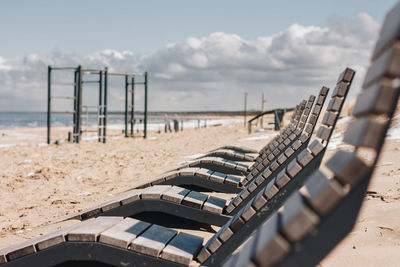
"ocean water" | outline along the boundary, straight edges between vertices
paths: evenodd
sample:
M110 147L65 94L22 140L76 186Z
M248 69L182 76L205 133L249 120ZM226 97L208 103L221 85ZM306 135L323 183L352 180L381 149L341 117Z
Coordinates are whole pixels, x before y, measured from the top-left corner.
M47 127L47 112L0 112L0 129L10 129L32 127ZM198 127L199 123L202 128L205 125L210 126L220 124L224 125L236 122L236 119L216 119L192 117L194 118L187 117L183 118L184 128L193 128ZM72 126L72 114L66 115L52 115L51 121L52 127L59 127ZM109 114L107 117L107 128L114 129L122 129L124 124L124 119L123 115ZM165 116L148 116L148 130L157 130L164 127L165 120ZM87 123L90 126L97 126L97 118L96 114L89 114L88 122L86 122L86 118L82 116L82 127L85 127ZM136 127L140 130L143 126L143 116L136 116ZM172 115L168 120L177 119L181 122L181 118Z

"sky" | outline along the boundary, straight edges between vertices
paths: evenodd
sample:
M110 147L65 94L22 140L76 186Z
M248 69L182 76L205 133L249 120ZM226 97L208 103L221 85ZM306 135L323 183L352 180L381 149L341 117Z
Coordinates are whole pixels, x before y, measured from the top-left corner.
M396 4L395 0L367 1L356 0L352 1L224 1L180 1L176 0L162 1L36 1L2 0L0 4L0 111L45 111L47 92L47 66L78 66L101 68L106 66L113 71L124 72L149 72L149 110L197 110L239 110L243 108L243 94L248 92L248 108L260 109L262 92L266 95L266 108L292 107L310 94L316 94L323 85L333 88L338 75L347 66L354 68L357 72L350 97L354 97L357 93L369 62L370 55L386 12ZM110 80L109 104L111 110L122 110L124 99L122 79ZM97 94L95 88L84 87L84 104L94 104ZM143 107L143 90L138 86L136 101L139 109ZM54 88L58 95L72 95L72 88ZM62 109L68 109L71 104L61 101L53 104ZM67 80L72 77L59 75L58 79Z

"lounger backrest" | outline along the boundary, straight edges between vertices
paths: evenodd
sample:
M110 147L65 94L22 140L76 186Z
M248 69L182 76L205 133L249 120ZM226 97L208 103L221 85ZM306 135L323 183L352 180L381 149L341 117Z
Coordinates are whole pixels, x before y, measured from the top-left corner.
M363 86L363 90L358 97L353 112L353 120L349 125L344 135L344 141L353 146L352 152L339 150L329 159L326 165L333 172L333 177L329 178L319 170L315 172L300 191L293 193L284 206L281 212L272 217L254 234L241 251L226 262L225 266L243 266L251 264L258 266L269 266L277 263L282 266L301 265L316 265L351 229L354 225L366 190L383 145L385 137L396 107L399 96L400 86L400 2L387 15L378 41L373 54L372 63L368 70ZM359 152L365 147L372 154L372 158L360 157Z

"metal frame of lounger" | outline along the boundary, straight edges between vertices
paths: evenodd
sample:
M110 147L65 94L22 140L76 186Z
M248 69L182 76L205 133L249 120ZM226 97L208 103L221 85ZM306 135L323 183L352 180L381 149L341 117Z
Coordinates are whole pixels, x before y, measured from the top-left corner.
M354 118L345 132L343 141L354 147L352 151L339 150L327 161L326 165L334 175L329 178L323 173L318 170L310 176L301 190L292 194L285 204L282 211L269 219L249 240L243 248L226 262L225 266L243 266L247 265L258 266L315 266L351 231L355 224L375 167L381 153L387 132L394 114L400 94L400 26L400 2L387 14L381 32L373 53L371 65L368 70L363 85L363 90L358 96L353 112ZM366 149L371 152L372 158L359 157L358 151Z

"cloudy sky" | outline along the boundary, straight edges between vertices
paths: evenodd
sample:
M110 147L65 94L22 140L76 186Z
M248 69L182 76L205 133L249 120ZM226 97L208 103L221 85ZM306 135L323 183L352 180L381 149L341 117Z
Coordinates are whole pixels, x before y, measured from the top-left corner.
M370 55L385 14L397 1L392 0L370 1L361 0L349 1L340 0L332 1L227 1L185 1L181 0L157 1L41 1L4 0L0 2L0 111L46 111L47 66L78 66L101 68L108 66L112 71L125 72L150 72L150 110L240 110L243 105L243 94L248 92L248 107L259 109L261 92L266 94L268 108L292 106L311 93L316 94L322 85L333 88L338 74L347 66L354 68L357 72L351 95L355 97L368 64ZM121 110L123 106L123 80L112 78L109 100L111 110ZM98 95L93 87L86 86L84 104L93 104ZM57 95L72 95L72 88L55 88ZM137 102L140 108L143 95L142 90L138 87ZM58 102L56 106L66 109L71 105L67 102ZM57 79L66 80L72 77L59 75Z

